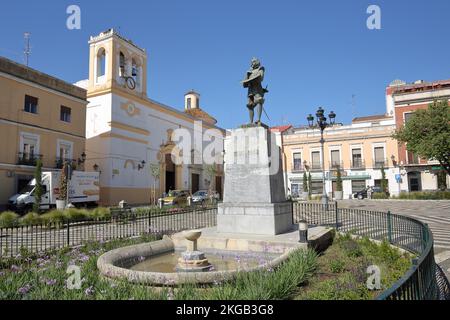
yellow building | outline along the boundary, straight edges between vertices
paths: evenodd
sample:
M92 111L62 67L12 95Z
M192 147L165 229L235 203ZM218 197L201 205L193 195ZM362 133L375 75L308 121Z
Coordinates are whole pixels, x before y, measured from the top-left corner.
M33 178L36 160L41 157L44 171L58 170L64 160L72 159L75 166L81 166L81 158L85 148L85 123L87 102L86 97L86 91L76 86L9 60L0 56L0 203L0 207L6 206L9 197L15 194Z
M325 169L326 189L329 196L333 196L336 189L336 176L337 168L341 169L343 184L343 193L344 199L368 186L381 186L381 168L384 167L390 194L397 194L399 189L395 176L399 171L395 165L398 160L398 151L397 142L390 137L395 129L395 123L393 118L385 115L355 118L351 125L337 125L325 129L324 164L322 160L320 138L320 129L311 129L307 127L294 128L290 127L279 133L284 156L285 187L294 198L300 196L303 190L303 176L305 172L312 177L312 194L321 195L323 191L323 169Z

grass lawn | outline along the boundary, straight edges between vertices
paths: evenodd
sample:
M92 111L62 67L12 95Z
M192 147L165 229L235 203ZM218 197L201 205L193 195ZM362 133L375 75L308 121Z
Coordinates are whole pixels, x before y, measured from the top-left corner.
M383 291L390 287L406 273L411 266L412 255L408 253L402 253L397 249L392 247L386 242L378 244L367 239L353 239L348 235L336 237L333 245L318 258L318 265L314 276L307 285L300 289L296 299L307 300L363 300L374 299ZM367 287L367 279L371 275L367 273L367 268L373 265L379 266L381 273L381 290L370 291Z
M0 261L0 299L86 300L126 300L130 299L185 300L195 299L228 300L242 299L248 300L315 299L369 299L376 296L376 292L369 292L365 287L366 276L365 271L368 265L376 264L381 267L383 288L387 288L405 273L410 265L410 257L404 256L386 244L378 245L366 240L354 241L347 237L340 238L320 257L313 251L297 251L285 262L275 270L268 269L256 272L239 274L234 281L227 283L218 283L200 288L193 285L187 285L174 289L167 287L155 289L147 286L132 285L125 281L110 281L101 277L96 267L97 257L107 251L119 247L156 240L153 236L145 236L137 239L120 240L107 243L88 243L78 248L61 250L48 254L30 257L24 253L15 259ZM68 265L75 265L81 268L80 276L82 285L80 289L68 289L69 276L66 272Z

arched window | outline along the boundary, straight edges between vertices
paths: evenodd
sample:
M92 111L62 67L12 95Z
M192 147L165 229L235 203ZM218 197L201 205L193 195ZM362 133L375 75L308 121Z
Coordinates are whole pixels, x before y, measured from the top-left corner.
M97 80L99 83L101 79L102 81L102 77L104 77L106 73L106 52L104 48L100 48L97 54Z
M133 57L132 62L132 76L135 81L137 86L139 87L140 85L140 70L138 65L135 59Z
M125 75L126 65L126 61L125 56L122 51L121 53L120 51L119 64L119 75L120 77L124 77Z

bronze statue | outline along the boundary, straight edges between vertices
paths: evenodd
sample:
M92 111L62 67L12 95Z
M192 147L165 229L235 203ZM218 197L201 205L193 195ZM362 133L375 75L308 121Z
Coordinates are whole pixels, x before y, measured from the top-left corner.
M250 123L253 124L254 122L254 111L255 107L258 107L257 111L258 113L258 120L256 123L260 125L261 123L261 117L265 100L264 99L264 95L269 92L267 89L262 87L262 83L264 79L265 68L261 64L257 58L253 58L251 62L251 69L247 72L246 77L242 82L244 88L248 88L248 100L247 107L249 110L250 119Z

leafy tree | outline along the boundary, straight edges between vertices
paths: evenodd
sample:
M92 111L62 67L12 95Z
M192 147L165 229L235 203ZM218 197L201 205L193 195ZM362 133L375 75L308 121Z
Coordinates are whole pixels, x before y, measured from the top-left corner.
M447 184L446 177L447 179L447 174L445 170L440 170L437 174L438 183L438 187L441 191L445 191L447 188Z
M150 164L150 173L154 179L153 181L153 185L152 198L153 199L152 203L155 205L157 204L156 193L156 183L160 178L160 168L159 164Z
M381 176L382 174L381 181L381 192L386 193L387 193L388 189L388 182L386 178L386 173L383 165L381 168Z
M341 173L340 167L338 165L337 169L336 182L336 191L341 192L343 189Z
M67 167L67 162L64 162L61 172L60 178L59 181L59 194L58 199L61 200L67 200L67 190L68 186Z
M303 192L309 192L308 189L309 191L308 184L308 177L306 172L304 172L303 179Z
M312 194L312 177L310 172L309 171L308 178L308 191L310 197Z
M36 166L34 174L34 176L36 183L34 193L34 197L35 201L33 205L33 210L35 213L39 213L41 201L42 201L43 190L42 183L42 163L41 159L38 158L36 162Z
M210 197L211 202L215 200L214 199L212 196L212 182L215 177L217 174L217 170L215 165L209 165L207 166L206 167L206 174L208 178L208 193Z
M407 150L416 154L422 158L433 160L437 160L448 174L450 174L450 111L448 101L444 100L442 101L436 101L429 105L428 109L419 110L415 111L413 115L403 127L399 129L394 133L393 138L397 139L400 143L406 143Z

